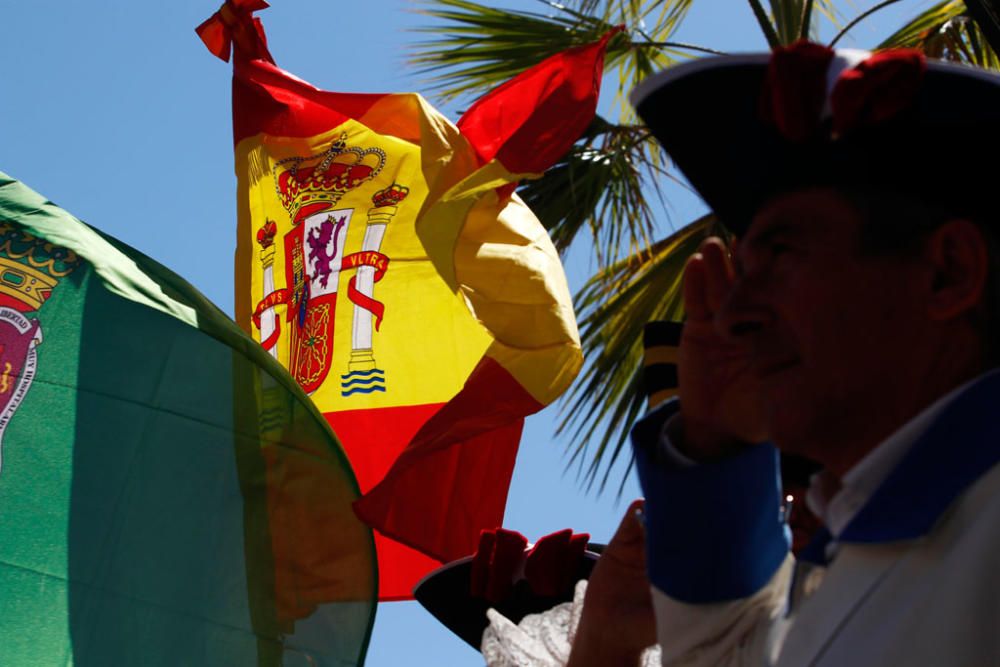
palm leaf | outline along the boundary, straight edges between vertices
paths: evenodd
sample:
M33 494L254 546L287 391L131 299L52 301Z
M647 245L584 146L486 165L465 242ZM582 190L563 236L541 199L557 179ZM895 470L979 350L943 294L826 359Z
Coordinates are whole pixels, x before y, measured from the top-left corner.
M980 28L968 14L965 3L960 0L946 0L923 12L887 38L878 48L910 47L920 49L930 57L961 62L993 70L1000 70L1000 60L985 38Z
M579 1L576 8L548 0L538 0L550 13L500 9L467 0L423 0L422 13L436 20L436 24L416 29L435 36L412 46L410 61L429 76L428 84L445 100L482 94L544 59L568 48L593 42L615 26L624 25L626 30L615 35L608 45L605 63L607 69L618 69L616 100L625 121L629 121L625 94L647 76L690 56L690 51L712 51L699 46L669 41L687 14L693 0L667 0L660 2L645 0Z
M668 2L664 3L650 2L646 0L576 0L572 2L580 12L605 18L607 20L611 20L616 17L635 23L645 20L658 4L668 6L674 3Z
M945 0L919 14L879 44L878 49L899 48L925 48L929 41L933 41L939 33L942 27L952 20L961 16L965 13L965 4L960 0Z
M433 39L418 42L413 46L410 61L430 76L429 83L446 101L460 96L482 94L544 59L568 48L593 42L613 27L612 23L555 3L541 3L553 9L551 16L533 12L500 9L465 0L426 0L420 12L444 24L420 27L416 31L435 35ZM607 61L612 62L621 57L628 48L628 37L619 33L608 44Z
M679 320L683 318L681 291L683 268L687 260L705 238L719 231L714 216L708 214L645 251L632 255L605 268L587 282L574 299L581 323L581 337L587 364L571 390L562 400L563 418L556 433L570 433L575 443L568 466L577 465L589 488L600 478L599 490L605 488L611 468L622 452L629 428L644 408L645 398L641 390L642 334L644 325L651 320Z
M776 34L782 45L788 45L801 38L803 30L806 6L806 0L771 0L770 5Z
M658 194L658 180L649 177L651 173L660 171L653 156L646 152L653 145L648 130L643 126L610 124L598 115L585 137L539 179L526 182L518 191L548 230L557 248L564 253L582 229L589 229L598 262L602 266L629 251L647 247L654 229L654 216L645 193L651 188Z
M816 16L822 16L836 26L837 22L835 9L831 0L769 0L770 12L766 11L761 0L748 0L758 24L770 47L786 46L802 39L814 39L817 31Z
M618 69L618 99L621 121L616 125L598 119L587 136L539 180L528 183L520 191L550 231L558 247L564 251L585 226L591 232L600 265L648 245L655 219L646 194L651 191L660 195L654 176L665 175L662 151L624 102L624 93L653 72L668 66L699 46L668 43L694 0L667 0L659 3L646 0L578 0L569 6L543 1L539 4L550 9L550 15L490 7L468 0L437 0L420 10L444 25L422 28L436 37L418 44L411 59L431 77L430 83L445 98L482 93L548 56L575 45L591 42L617 24L637 26L638 42L619 32L610 42L605 66Z
M757 22L767 41L770 48L774 49L782 45L781 39L778 34L773 22L759 0L748 0Z
M1000 48L1000 9L995 0L965 0L968 13L974 20L984 36L986 41L995 52Z
M992 47L990 46L980 28L971 17L965 16L953 20L941 30L941 44L943 48L940 57L977 66L985 69L1000 70L1000 61Z
M902 0L883 0L856 16L841 29L830 42L828 46L832 48L857 25L869 17L877 13L883 9L894 4Z
M623 57L617 62L618 84L615 101L623 122L631 122L633 118L631 109L626 102L626 96L638 83L652 74L691 57L690 51L715 52L704 47L671 41L691 7L693 0L670 0L661 3L653 2L636 3L642 6L641 12L628 13L623 11L615 15L615 19L631 28L634 35L643 39L632 38ZM656 6L661 10L654 20L649 17ZM627 0L622 0L612 4L625 4Z

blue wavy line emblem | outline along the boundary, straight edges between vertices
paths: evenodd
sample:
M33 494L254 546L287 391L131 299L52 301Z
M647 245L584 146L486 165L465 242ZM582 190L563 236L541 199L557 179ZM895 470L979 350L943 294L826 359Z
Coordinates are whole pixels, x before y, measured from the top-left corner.
M377 385L365 388L361 387L354 388L347 391L342 391L342 396L346 397L357 393L363 393L368 394L377 391L382 392L386 391L385 387L381 385Z
M367 371L352 371L341 375L342 380L347 380L356 377L366 377L374 375L384 375L384 371L380 369L372 369Z
M376 391L385 392L385 384L384 371L380 369L372 369L363 371L352 371L341 375L341 395L345 397L355 394L369 394Z

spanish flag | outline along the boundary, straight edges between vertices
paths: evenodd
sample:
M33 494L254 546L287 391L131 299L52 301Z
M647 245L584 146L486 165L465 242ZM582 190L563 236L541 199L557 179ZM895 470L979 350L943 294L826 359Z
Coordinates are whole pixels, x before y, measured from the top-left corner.
M234 60L233 101L238 204L236 267L236 319L291 373L329 421L345 447L364 495L354 508L377 532L381 600L408 599L417 580L439 564L474 552L480 531L501 525L523 419L559 397L576 375L583 360L571 300L559 258L543 227L512 189L520 179L538 175L565 153L594 117L607 39L557 55L502 86L472 105L456 127L416 94L352 94L324 92L277 68L269 54L261 24L251 13L267 5L260 0L230 0L197 30L213 54Z

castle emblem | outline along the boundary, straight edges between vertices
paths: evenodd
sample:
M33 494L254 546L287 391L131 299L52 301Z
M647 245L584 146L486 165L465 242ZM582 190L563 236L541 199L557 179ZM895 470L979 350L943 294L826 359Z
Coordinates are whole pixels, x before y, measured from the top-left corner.
M82 262L73 251L56 246L27 232L12 224L0 223L0 470L2 470L2 441L4 432L29 390L37 371L38 349L43 340L41 321L27 316L37 312L50 297L61 279L78 268Z
M277 163L274 172L275 189L292 226L283 237L285 288L275 287L274 263L278 225L270 219L256 231L263 276L263 295L252 316L264 348L277 358L279 339L288 342L290 372L308 394L322 386L331 368L334 349L334 326L341 271L354 271L347 285L346 296L353 306L351 361L342 376L342 396L385 390L384 372L375 367L372 344L373 330L377 332L384 313L384 305L374 298L374 288L388 270L389 258L380 251L386 228L396 210L396 205L406 197L408 189L395 183L373 195L361 250L350 254L345 247L349 230L355 215L355 208L337 208L343 196L375 178L385 166L386 154L381 148L348 147L344 133L327 150L317 156L288 158ZM283 324L276 311L278 304L287 306Z

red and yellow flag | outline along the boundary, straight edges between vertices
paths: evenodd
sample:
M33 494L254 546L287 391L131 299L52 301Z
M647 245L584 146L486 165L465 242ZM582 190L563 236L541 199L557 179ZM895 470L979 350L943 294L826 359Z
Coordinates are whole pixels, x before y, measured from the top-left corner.
M567 388L583 363L571 300L558 256L542 225L512 190L520 178L536 176L566 152L593 119L607 39L557 55L488 94L471 107L456 127L415 94L347 94L322 91L277 68L268 53L261 24L250 13L267 5L261 0L230 0L198 30L212 52L225 59L234 51L234 130L238 195L238 236L236 258L236 318L300 383L341 438L365 495L354 509L377 530L381 600L410 598L413 584L438 563L474 552L480 529L500 526L524 417L553 401Z

